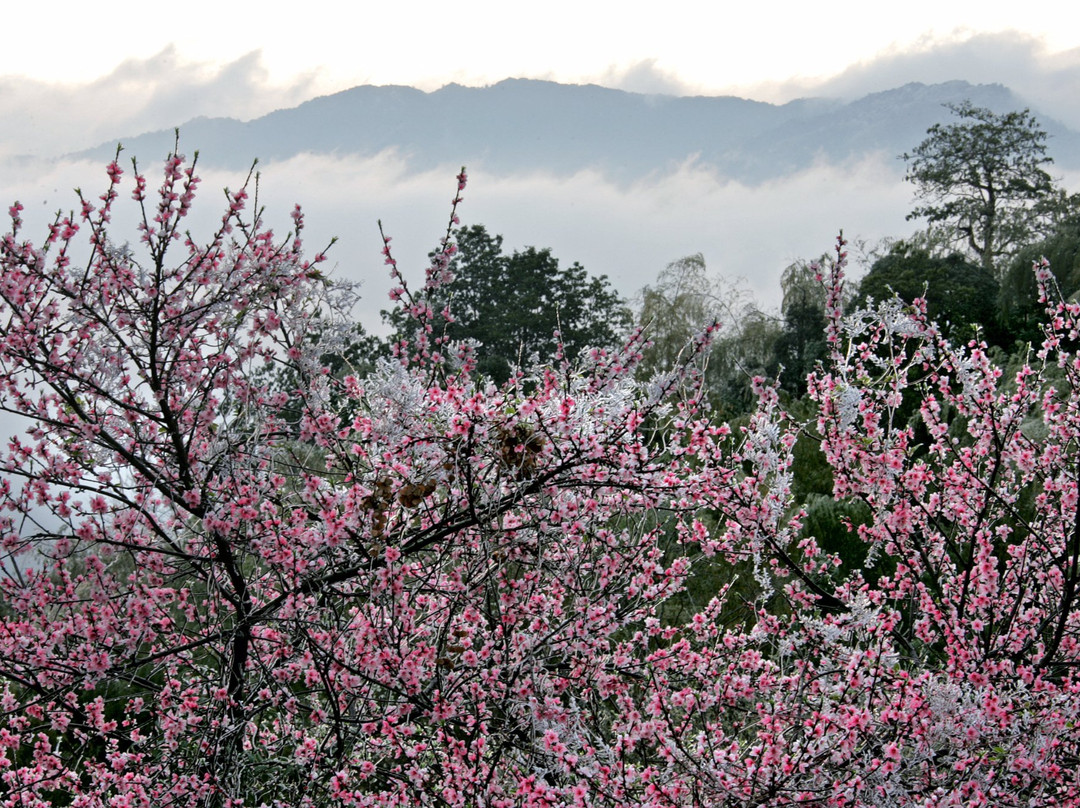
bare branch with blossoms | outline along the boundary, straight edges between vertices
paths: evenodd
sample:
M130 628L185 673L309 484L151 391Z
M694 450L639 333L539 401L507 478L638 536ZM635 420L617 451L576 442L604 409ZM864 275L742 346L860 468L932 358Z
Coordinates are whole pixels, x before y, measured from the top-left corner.
M823 449L835 476L835 496L866 502L873 519L859 529L873 567L852 568L822 550L792 500L792 454L800 429L766 379L754 383L760 406L741 430L712 420L703 407L692 355L706 350L715 325L690 346L684 367L645 384L633 380L646 334L636 331L623 350L523 371L502 387L473 380L466 347L431 339L429 293L446 280L457 206L422 287L411 293L383 243L417 336L367 376L338 378L322 365L335 313L348 311L351 291L301 256L302 213L294 211L295 234L280 240L247 210L248 187L229 193L222 223L204 244L180 230L198 188L193 165L172 154L155 196L137 169L133 194L143 245L118 249L108 237L123 172L114 161L100 201L54 223L42 247L22 239L18 205L0 247L0 408L31 420L29 431L8 444L0 493L0 804L7 806L710 806L1080 806L1077 588L1080 581L1080 363L1073 354L1080 308L1045 291L1049 321L1039 362L1004 380L981 345L951 346L917 306L842 313L843 241L829 279L830 364L809 380ZM750 567L752 586L717 585L697 609L668 608L720 565ZM275 392L259 369L268 363L292 368L298 389ZM69 257L81 231L89 231L90 261L78 268ZM282 409L299 401L299 424L284 424Z

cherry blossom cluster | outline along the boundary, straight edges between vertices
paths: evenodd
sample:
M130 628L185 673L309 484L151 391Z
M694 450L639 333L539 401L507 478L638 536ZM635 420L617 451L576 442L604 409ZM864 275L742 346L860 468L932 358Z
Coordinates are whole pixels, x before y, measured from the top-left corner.
M0 407L30 424L3 452L0 509L0 806L608 806L1080 806L1080 592L1080 358L1075 354L1080 306L1059 300L1040 271L1048 313L1046 343L1008 379L979 344L951 346L918 306L842 312L843 244L828 272L830 362L809 380L817 414L805 424L790 417L774 385L757 379L758 409L741 427L712 420L692 369L716 326L691 345L684 365L646 383L633 378L645 335L635 331L623 350L523 369L500 388L474 375L469 349L435 337L428 292L448 279L463 171L449 226L420 288L411 292L384 239L384 252L416 334L367 376L335 375L323 364L352 291L301 255L302 212L293 211L294 233L279 239L248 207L249 186L229 194L220 227L202 243L181 229L198 189L193 163L171 155L156 194L136 167L132 196L143 243L117 246L108 235L124 172L111 163L106 193L74 217L58 217L41 246L24 239L18 204L0 247ZM817 439L834 475L836 499L865 502L871 520L851 527L868 547L865 563L827 553L806 529L792 490L797 441ZM90 259L74 261L79 234L88 234Z

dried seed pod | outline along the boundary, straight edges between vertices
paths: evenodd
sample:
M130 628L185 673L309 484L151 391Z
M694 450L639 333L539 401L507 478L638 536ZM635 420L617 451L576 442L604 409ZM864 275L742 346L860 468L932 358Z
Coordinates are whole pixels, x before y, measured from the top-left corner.
M393 493L393 480L387 475L380 475L376 480L374 484L374 490L377 497L385 501L389 501L392 497Z
M534 476L539 466L539 455L547 444L543 435L537 433L526 424L517 423L512 430L503 428L499 432L499 452L501 460L514 474L518 480L528 479Z
M399 503L406 508L415 508L422 502L424 498L433 493L436 487L436 481L433 479L428 479L421 483L417 484L409 483L403 486L398 492L397 498Z
M420 505L424 497L420 487L412 484L407 484L398 490L397 500L402 507L409 509L415 508Z

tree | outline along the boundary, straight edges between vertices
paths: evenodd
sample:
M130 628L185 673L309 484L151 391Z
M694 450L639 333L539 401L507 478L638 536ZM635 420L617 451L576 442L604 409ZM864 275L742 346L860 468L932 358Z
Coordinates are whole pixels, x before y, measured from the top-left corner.
M243 212L247 189L229 193L222 226L203 244L180 230L196 190L193 167L171 155L159 194L151 200L136 167L134 196L145 239L137 252L116 249L108 237L122 170L113 162L101 204L84 199L80 216L59 217L41 246L22 239L18 205L0 248L0 403L32 425L5 450L0 573L0 798L5 806L606 806L1080 806L1080 534L1079 530L1080 366L1070 347L1080 307L1050 299L1047 269L1038 272L1051 311L1040 361L1004 383L982 348L954 348L922 313L895 305L843 318L840 256L826 298L828 366L809 380L837 501L855 500L867 571L824 552L792 506L791 458L800 426L784 413L776 389L757 381L758 406L740 431L709 419L691 373L635 384L638 335L619 351L532 369L500 386L474 379L475 354L440 334L435 298L456 250L449 228L422 288L412 293L384 248L416 337L364 379L325 370L334 311L345 324L348 292L303 258L297 234L281 240ZM663 606L719 562L745 567L756 583L754 600L730 611L727 585L689 615ZM287 396L265 388L255 370L266 361L296 368L303 405L298 436L276 416ZM911 427L893 418L900 399L916 393L931 443L913 455ZM89 262L73 261L80 231L90 240ZM963 435L942 424L944 410L959 412ZM356 415L340 417L339 398L347 397Z
M994 277L980 265L972 264L956 253L941 257L934 257L925 251L900 242L892 247L888 254L878 259L859 283L858 300L864 303L868 300L884 301L896 294L908 304L917 298L925 298L928 317L938 324L946 336L965 342L980 333L991 342L999 343L1004 335L998 325L998 284ZM1032 275L1029 261L1026 273Z
M941 222L951 227L956 242L965 245L988 273L1000 278L1002 257L1007 257L1037 234L1062 199L1045 167L1053 161L1046 153L1046 133L1028 110L1000 114L965 102L948 107L959 120L946 125L936 123L927 130L927 138L911 152L901 155L908 164L906 179L914 184L919 204L907 218L925 218L931 226Z
M685 362L698 337L712 325L718 325L706 351L696 355L706 394L715 410L730 416L745 414L753 409L756 398L751 388L754 376L764 373L773 353L774 345L780 333L775 318L761 312L743 289L708 274L704 257L698 253L672 262L658 275L655 283L641 289L637 321L648 341L637 373L642 379L670 372Z
M1038 285L1030 270L1032 263L1044 257L1048 260L1059 291L1065 298L1072 299L1080 288L1080 207L1075 199L1069 204L1075 212L1057 223L1047 237L1018 251L1010 263L1001 284L998 301L998 312L1003 326L1014 340L1024 343L1038 344L1042 337L1041 328L1045 305L1040 302Z
M587 347L611 349L619 345L630 325L630 315L623 301L611 288L606 277L591 277L578 262L562 268L549 249L526 248L508 255L503 250L503 237L489 234L481 224L456 230L457 251L450 266L454 279L439 288L429 303L438 311L447 308L454 316L440 327L452 341L473 340L477 343L477 370L500 384L508 379L512 368L528 365L534 356L550 360L561 352L573 360Z
M820 360L824 359L828 352L825 336L825 288L820 279L823 263L829 256L823 256L821 260L812 262L796 261L785 269L781 278L783 328L774 345L770 370L778 377L781 388L796 397L805 395L807 376Z
M655 284L644 287L641 291L637 321L648 333L651 342L644 352L643 369L648 372L665 371L678 365L680 356L698 333L711 321L718 318L724 305L714 280L708 276L704 256L698 253L671 262L658 276Z

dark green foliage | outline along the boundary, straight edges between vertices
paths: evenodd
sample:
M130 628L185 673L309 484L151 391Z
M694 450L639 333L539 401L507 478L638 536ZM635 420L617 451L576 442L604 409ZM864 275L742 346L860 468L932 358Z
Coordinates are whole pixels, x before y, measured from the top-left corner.
M482 224L460 229L455 234L459 250L453 264L454 280L436 290L430 303L440 323L439 313L445 308L453 316L443 332L452 340L476 340L479 373L501 384L508 379L512 368L529 363L533 355L543 362L554 361L560 346L568 359L574 360L585 347L616 348L630 327L631 315L624 301L612 289L606 276L591 277L578 262L562 268L550 250L532 247L506 254L501 235L491 235Z
M860 305L871 299L878 301L889 299L895 294L908 303L918 297L926 299L929 317L941 327L944 334L952 339L966 341L975 336L977 329L981 330L983 338L996 345L1004 337L997 324L998 283L984 267L971 263L958 254L942 257L933 257L924 250L909 247L902 242L893 247L889 254L876 261L859 285L857 301Z
M781 277L783 326L773 346L773 356L769 366L769 375L779 379L781 389L796 398L805 395L807 377L827 354L825 306L826 296L823 284L817 279L818 271L814 264L800 260L788 266Z
M1020 250L1011 262L1002 281L999 299L999 316L1003 325L1015 342L1037 345L1042 341L1042 321L1045 316L1044 304L1039 303L1035 277L1032 267L1034 262L1046 257L1063 296L1067 299L1072 299L1080 288L1080 213L1065 218L1048 238Z
M807 377L828 354L825 310L827 294L821 278L829 273L821 267L827 267L832 259L827 254L814 261L798 260L787 267L781 277L782 302L781 307L782 323L771 346L771 356L766 365L766 375L779 381L780 389L792 399L798 399L807 393Z
M794 419L800 419L811 425L799 433L793 449L792 478L792 493L796 503L801 504L814 496L832 496L834 480L831 468L821 448L821 437L812 421L816 414L816 406L806 397L791 402L788 408L789 415Z
M858 534L857 526L870 524L872 516L869 506L859 500L837 500L823 494L812 494L804 504L806 514L802 521L802 535L814 537L822 551L838 554L845 570L864 569L864 577L875 582L880 573L864 568L869 548Z
M807 377L817 364L827 355L828 345L825 338L825 316L822 310L813 305L799 304L792 307L785 316L783 330L774 346L774 361L781 389L795 397L805 395L807 388Z

